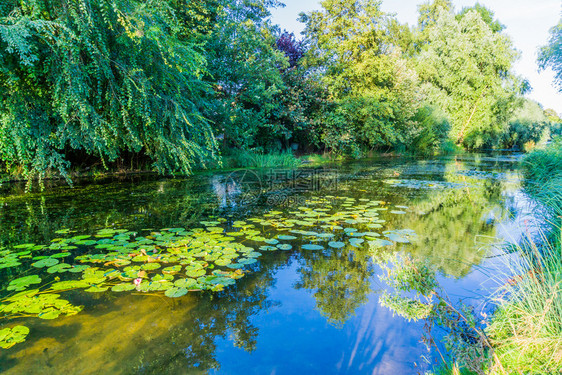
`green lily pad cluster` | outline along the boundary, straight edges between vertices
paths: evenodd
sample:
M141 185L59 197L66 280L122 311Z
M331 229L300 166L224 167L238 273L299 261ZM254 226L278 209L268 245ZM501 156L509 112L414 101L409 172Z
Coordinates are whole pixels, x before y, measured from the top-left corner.
M264 239L265 244L258 249L262 251L275 250L290 250L297 241L301 242L300 249L310 251L319 251L327 249L340 249L346 246L360 247L375 242L371 247L392 246L395 242L408 243L410 239L415 240L413 231L405 230L394 233L389 232L390 238L385 234L388 240L380 240L381 234L375 231L383 228L386 221L380 217L382 212L387 212L389 208L385 202L360 198L327 196L326 197L314 197L306 201L306 205L284 213L280 211L270 211L260 218L250 218L246 220L263 227L265 232L274 231L283 233L274 238ZM405 206L395 206L396 210L388 211L394 214L404 214L409 208ZM285 240L292 241L292 244L280 243ZM406 237L408 241L404 241Z
M0 330L0 348L7 349L11 348L13 346L18 343L25 342L26 338L30 331L28 327L19 325L11 328L5 328Z
M385 202L366 199L327 196L321 198L311 197L304 206L285 211L270 211L260 216L232 222L223 218L200 222L201 228L166 228L156 231L147 230L141 234L123 229L103 229L91 235L80 235L52 240L49 245L22 244L8 250L0 250L0 268L13 267L28 264L27 269L41 274L27 275L10 281L7 290L18 293L0 301L0 312L5 318L33 316L43 319L54 319L62 315L74 315L83 309L61 298L60 293L78 289L90 293L116 292L158 293L170 298L182 297L191 291L218 291L233 284L244 275L242 268L255 263L264 251L288 251L296 248L307 251L337 250L347 246L356 247L369 246L374 248L413 241L416 234L411 230L378 231L386 221L379 216L388 209ZM72 236L71 230L63 229L58 234ZM406 206L395 206L396 209L407 210Z
M4 299L0 305L0 313L6 317L33 316L43 319L54 319L63 314L67 316L75 315L82 310L82 306L74 306L68 301L60 298L61 295L47 292L41 292L37 289L22 292L8 298Z

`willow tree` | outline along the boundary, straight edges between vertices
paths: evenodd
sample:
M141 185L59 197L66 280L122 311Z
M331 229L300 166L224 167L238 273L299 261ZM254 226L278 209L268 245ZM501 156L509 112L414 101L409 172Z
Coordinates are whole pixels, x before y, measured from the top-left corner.
M159 172L189 172L193 166L214 156L215 143L210 127L200 114L194 103L199 101L206 89L200 78L204 68L204 57L190 44L179 40L180 27L173 9L166 2L154 0L7 0L0 6L0 159L8 170L18 168L26 178L43 177L48 170L58 171L68 179L69 155L74 153L93 155L103 162L112 161L127 152L142 153L151 158Z
M469 148L478 148L486 145L496 138L506 126L511 108L521 83L510 71L512 66L518 55L508 36L492 28L476 10L470 10L457 17L449 8L441 7L431 23L427 22L422 32L425 41L417 58L419 75L422 80L424 90L431 104L438 106L446 112L452 123L450 135L457 143ZM425 20L427 14L423 13L419 16Z

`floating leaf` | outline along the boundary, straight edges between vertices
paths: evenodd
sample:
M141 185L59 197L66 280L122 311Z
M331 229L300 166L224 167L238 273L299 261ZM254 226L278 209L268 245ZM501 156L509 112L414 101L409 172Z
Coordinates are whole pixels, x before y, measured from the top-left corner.
M64 263L59 263L61 264L57 264L48 268L47 267L47 272L50 273L63 273L69 270L72 267L68 264Z
M110 287L97 285L92 285L90 288L83 290L87 292L92 292L96 293L103 292L107 291L109 288Z
M205 270L201 269L186 269L186 276L195 278L198 277L205 275Z
M25 243L27 244L22 244L14 246L15 249L24 249L33 247L36 245L33 243Z
M280 251L281 250L287 251L292 249L292 245L288 244L278 244L277 247Z
M258 261L254 258L242 258L237 262L240 264L247 265L252 264L257 262Z
M183 288L190 289L196 286L197 283L196 280L189 278L187 278L183 279L175 280L174 285L179 288Z
M290 235L280 235L276 237L280 240L293 240L297 238L297 237Z
M52 308L50 308L38 314L38 316L40 319L44 319L49 320L54 319L59 317L61 313L59 310Z
M59 260L57 259L47 257L36 262L32 263L32 266L37 267L35 268L49 267L53 266L59 263Z
M265 245L264 246L260 246L259 249L259 250L264 251L272 251L277 250L277 247L273 246Z
M27 276L16 279L11 281L8 286L6 290L21 291L28 287L29 285L41 283L42 279L37 275L30 275L32 276Z
M24 342L26 338L30 331L28 327L19 325L11 328L5 328L0 331L0 348L8 349L19 343Z
M111 289L112 291L117 292L131 291L131 290L135 289L135 285L131 283L119 283L121 284L114 285Z
M82 280L70 280L66 281L62 281L52 284L50 289L57 291L60 290L75 289L82 288L86 288L90 286L88 283Z
M146 263L142 265L141 268L145 270L155 270L161 267L162 266L158 263Z
M173 275L181 271L182 267L181 265L177 265L168 267L162 269L162 273L166 274Z
M349 241L352 246L356 247L360 247L360 246L364 241L364 239L360 238L351 238Z
M187 288L173 287L171 288L166 290L164 294L168 297L173 298L177 298L187 294L188 290Z
M331 241L327 244L331 247L336 248L343 248L345 245L345 243L338 241Z
M232 263L231 259L225 258L220 258L215 261L215 264L219 266L225 266Z
M305 250L322 250L325 248L319 245L311 244L306 244L301 246L301 248Z

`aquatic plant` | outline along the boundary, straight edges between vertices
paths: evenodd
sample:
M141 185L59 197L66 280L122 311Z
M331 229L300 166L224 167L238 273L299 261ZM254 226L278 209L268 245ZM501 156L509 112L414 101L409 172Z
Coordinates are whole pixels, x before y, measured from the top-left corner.
M402 214L406 211L389 210L385 202L345 197L326 196L307 199L305 205L286 212L271 210L261 216L248 218L244 221L213 217L200 222L201 227L191 228L174 227L136 232L123 229L103 228L92 234L77 234L66 228L56 232L63 237L52 239L50 244L40 245L32 243L22 244L0 251L0 264L5 268L21 267L34 272L10 281L6 290L19 293L0 299L0 311L4 318L35 317L42 319L54 319L62 315L74 315L82 310L83 306L76 306L61 298L61 293L73 290L94 293L113 292L117 293L136 292L163 295L170 298L179 298L193 291L206 291L218 292L231 285L245 274L244 268L256 263L262 252L299 250L310 251L322 251L326 249L360 248L373 241L377 247L415 241L416 233L410 230L389 230L379 233L372 230L383 228L384 221L379 213ZM396 206L395 209L408 210L407 206Z

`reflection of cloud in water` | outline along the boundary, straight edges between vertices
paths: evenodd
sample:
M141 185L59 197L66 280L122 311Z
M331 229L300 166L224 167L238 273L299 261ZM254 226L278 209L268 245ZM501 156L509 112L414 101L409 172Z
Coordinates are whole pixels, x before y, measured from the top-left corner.
M382 307L377 303L378 295L373 295L370 302L359 312L352 331L349 336L353 346L352 350L343 350L341 359L337 368L339 373L399 374L404 374L413 372L412 364L425 350L424 345L411 338L420 338L420 324L408 323L403 319L398 317L392 317L390 310Z
M228 176L230 178L225 178L225 176L220 175L216 175L212 177L211 182L213 189L215 195L216 195L219 207L221 208L225 208L236 205L236 199L242 192L238 183L233 179Z
M378 294L370 293L365 304L353 311L348 312L352 316L341 326L337 327L328 322L327 318L314 308L316 302L314 294L310 290L290 288L300 277L298 270L299 265L295 264L279 271L276 276L279 282L271 291L270 298L280 302L276 307L252 317L252 324L261 328L255 351L250 353L234 347L229 339L217 339L217 359L221 364L221 368L211 373L220 374L290 374L295 373L334 374L407 374L425 370L425 364L420 363L420 356L429 353L420 341L423 323L408 322L404 319L392 316L392 312L378 303ZM415 367L414 362L418 363L419 367Z
M505 191L503 194L506 208L511 214L499 218L494 210L488 214L488 218L496 221L496 235L498 239L509 243L516 244L527 238L536 239L540 233L541 228L545 228L546 220L546 212L542 206L531 198L520 189L510 191Z

